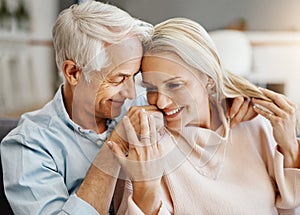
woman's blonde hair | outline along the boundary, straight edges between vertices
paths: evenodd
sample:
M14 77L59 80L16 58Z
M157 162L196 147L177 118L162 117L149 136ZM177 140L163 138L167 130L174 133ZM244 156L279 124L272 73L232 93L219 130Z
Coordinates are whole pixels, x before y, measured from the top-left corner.
M270 100L265 96L263 95L257 87L245 79L241 77L223 69L215 46L209 35L203 27L194 21L184 18L173 18L156 25L151 39L144 43L144 50L146 55L147 54L172 53L178 56L189 66L205 74L213 80L215 84L214 92L216 97L219 101L223 98L232 98L240 96L248 98L258 98L266 100Z
M146 39L148 39L154 27L150 24L131 17L128 13L112 5L107 4L91 0L80 4L75 4L61 12L58 17L52 31L54 48L56 53L56 63L59 70L61 70L64 60L73 60L80 69L88 65L90 70L99 70L108 63L106 57L105 46L110 45L117 44L125 40L130 37L137 37L141 42Z

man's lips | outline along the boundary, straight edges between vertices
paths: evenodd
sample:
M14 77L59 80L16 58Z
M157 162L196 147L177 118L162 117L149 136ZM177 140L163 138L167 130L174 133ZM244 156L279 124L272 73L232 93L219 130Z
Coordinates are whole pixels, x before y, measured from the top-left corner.
M113 99L110 100L113 105L116 106L120 106L124 104L124 100L111 100Z

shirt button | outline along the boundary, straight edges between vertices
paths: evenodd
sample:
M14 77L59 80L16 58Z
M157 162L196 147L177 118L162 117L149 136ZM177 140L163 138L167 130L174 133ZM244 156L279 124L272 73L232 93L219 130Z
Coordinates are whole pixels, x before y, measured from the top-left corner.
M78 130L81 135L84 135L84 132L81 127L78 127Z
M100 140L99 140L96 142L98 146L102 145L102 141Z

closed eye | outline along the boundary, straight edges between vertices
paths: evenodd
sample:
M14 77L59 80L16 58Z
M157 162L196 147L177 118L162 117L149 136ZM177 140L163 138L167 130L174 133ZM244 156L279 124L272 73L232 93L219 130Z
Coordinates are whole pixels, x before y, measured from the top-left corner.
M141 85L142 87L146 88L146 91L149 92L156 92L157 91L157 87L145 82L142 82Z
M168 89L173 90L181 87L182 85L183 87L183 83L179 82L181 83L174 83L170 82L172 83L167 83L166 85Z
M117 86L118 85L124 82L125 82L125 81L128 77L129 76L121 75L123 76L118 76L114 78L110 81L111 83Z

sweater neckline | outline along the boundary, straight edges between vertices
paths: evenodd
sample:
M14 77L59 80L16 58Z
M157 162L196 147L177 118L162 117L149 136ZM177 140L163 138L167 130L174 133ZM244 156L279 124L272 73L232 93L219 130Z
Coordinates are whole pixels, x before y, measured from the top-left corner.
M214 131L209 129L199 127L189 126L182 129L180 136L180 141L184 141L184 145L189 145L190 148L189 153L186 153L186 158L192 165L201 175L215 179L221 174L223 168L225 155L226 155L226 150L229 138L230 129L229 127L230 123L228 119L228 121L223 123L218 129Z

